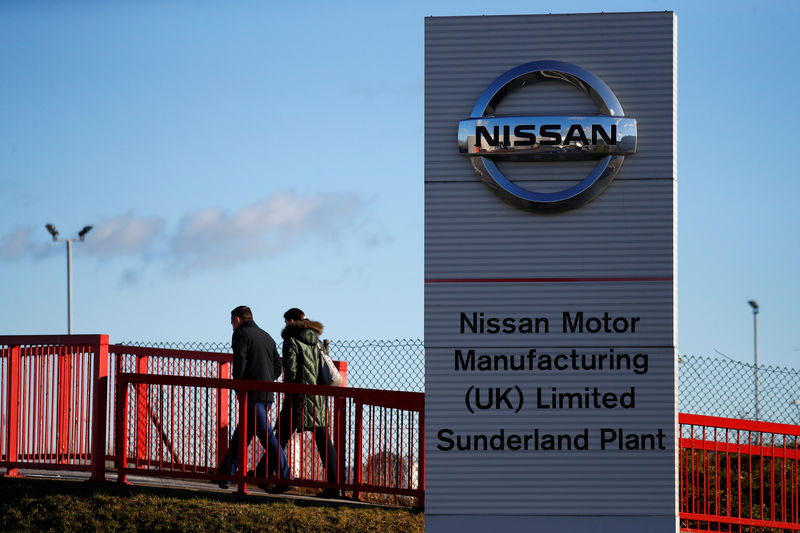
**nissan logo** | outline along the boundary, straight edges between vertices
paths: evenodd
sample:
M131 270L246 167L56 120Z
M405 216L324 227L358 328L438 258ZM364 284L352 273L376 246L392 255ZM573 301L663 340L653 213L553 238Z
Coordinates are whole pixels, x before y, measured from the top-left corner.
M589 202L603 192L617 175L626 155L635 153L637 145L637 124L635 119L625 117L621 104L607 85L592 73L573 64L556 61L535 61L518 66L506 72L493 81L476 102L469 119L460 121L458 132L459 152L470 158L481 180L501 198L512 205L533 211L553 212L576 208ZM503 98L513 90L544 80L554 80L572 85L588 95L599 107L602 114L582 116L573 115L495 116L495 109ZM495 161L503 159L529 161L557 160L562 161L594 159L600 160L590 174L579 183L562 191L545 193L528 190L513 183L501 173Z

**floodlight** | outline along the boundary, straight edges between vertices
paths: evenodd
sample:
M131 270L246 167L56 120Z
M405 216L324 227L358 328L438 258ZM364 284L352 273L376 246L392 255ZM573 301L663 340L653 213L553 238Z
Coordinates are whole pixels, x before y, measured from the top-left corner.
M51 235L54 241L56 241L59 233L56 229L54 225L50 223L49 223L45 225L45 226L48 231Z
M78 235L81 241L83 241L85 236L93 227L92 225L86 225L78 234Z

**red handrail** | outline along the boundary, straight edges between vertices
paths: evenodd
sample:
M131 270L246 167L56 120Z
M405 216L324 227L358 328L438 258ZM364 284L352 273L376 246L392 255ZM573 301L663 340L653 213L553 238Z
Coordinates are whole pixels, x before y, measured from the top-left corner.
M115 457L119 482L124 482L127 476L133 474L231 481L238 482L240 491L245 491L248 482L275 483L277 478L246 476L246 469L241 461L239 471L235 476L220 475L207 465L179 464L153 452L148 452L149 463L143 465L138 455L132 462L128 452L132 447L130 428L139 428L143 425L140 419L131 424L129 416L141 417L131 408L130 394L141 395L144 389L154 391L147 396L185 397L187 388L191 388L195 397L211 396L232 389L239 391L239 403L243 404L245 394L260 391L271 391L279 397L288 394L320 395L334 398L334 424L332 432L336 438L338 453L338 484L332 484L322 479L313 479L314 472L306 472L291 483L299 486L319 488L331 488L352 492L355 498L362 492L375 492L414 497L421 503L424 497L424 478L419 477L419 472L424 473L424 423L416 423L414 443L402 443L406 427L382 427L391 434L385 441L377 441L380 453L371 455L379 458L366 465L368 469L391 470L392 474L383 476L369 475L366 483L361 475L364 448L370 449L362 439L363 433L360 423L365 409L388 409L414 413L418 422L424 414L424 395L420 393L334 387L275 382L271 383L242 380L128 373L118 373L117 378L117 403L116 434L118 438ZM386 452L386 440L400 447L402 457L415 457L414 462L420 464L417 476L397 474L397 465L385 465L393 456L391 451ZM183 450L197 444L198 436L195 434L179 443ZM239 414L240 420L245 426L253 423L240 405ZM346 406L352 407L355 423L352 427L346 420ZM181 420L182 407L169 400L174 415ZM347 442L346 434L354 434L353 446L341 445ZM352 474L348 480L344 465L353 465ZM159 449L166 445L165 438L160 438ZM348 460L344 455L348 449L352 460ZM191 400L192 409L196 408L197 401ZM183 428L178 428L177 435L184 434ZM243 447L239 455L245 457L246 453Z
M108 335L13 335L0 337L0 358L5 360L5 371L0 377L0 393L6 396L6 411L3 415L0 466L5 466L7 475L17 475L19 467L84 471L90 472L93 480L105 480L105 461L96 459L105 456L107 439L106 396L109 385Z
M800 531L800 427L794 425L687 414L680 414L680 450L679 459L680 493L680 516L684 529L691 531Z

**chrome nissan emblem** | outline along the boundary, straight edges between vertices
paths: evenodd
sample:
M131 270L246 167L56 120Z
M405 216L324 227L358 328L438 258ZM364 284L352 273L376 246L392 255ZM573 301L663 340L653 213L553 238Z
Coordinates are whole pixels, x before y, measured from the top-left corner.
M589 202L603 192L615 178L625 158L637 150L637 124L635 118L626 118L620 103L609 87L594 74L573 64L556 61L535 61L518 66L506 72L493 81L475 103L470 118L459 122L458 143L460 153L469 158L481 180L506 202L526 210L552 212L576 208ZM569 115L495 116L495 109L503 98L511 92L526 85L545 80L554 80L572 85L591 97L600 109L600 114L583 116ZM579 183L562 191L545 193L525 189L513 183L502 174L495 161L503 159L529 161L534 165L536 161L553 160L563 161L595 159L599 160L592 172Z

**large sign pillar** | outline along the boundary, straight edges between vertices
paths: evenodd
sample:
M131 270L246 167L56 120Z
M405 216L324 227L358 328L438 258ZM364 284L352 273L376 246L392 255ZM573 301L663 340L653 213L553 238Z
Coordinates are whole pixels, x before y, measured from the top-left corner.
M676 416L676 18L672 12L427 18L425 36L425 227L426 469L426 531L462 531L677 532Z

